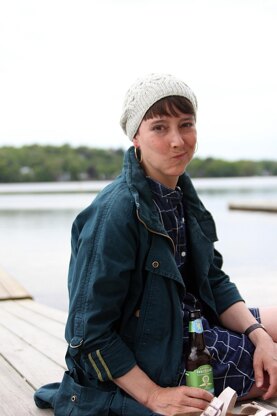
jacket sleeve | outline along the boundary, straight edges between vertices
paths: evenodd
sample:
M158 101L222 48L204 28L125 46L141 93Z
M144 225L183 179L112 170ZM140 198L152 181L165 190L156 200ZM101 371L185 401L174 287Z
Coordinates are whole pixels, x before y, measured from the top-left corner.
M243 300L235 284L231 282L229 276L225 274L222 268L223 262L221 254L214 248L213 261L209 270L209 281L212 289L213 295L215 302L218 315L222 313L227 309L233 304Z
M124 342L118 332L126 299L128 295L132 272L135 268L135 263L137 247L137 223L134 218L135 214L131 198L118 202L121 196L116 193L101 201L97 201L76 220L72 232L72 253L69 272L69 285L70 299L69 318L66 333L69 342L78 336L82 338L82 359L85 366L85 370L100 381L108 381L123 375L135 366L136 361L133 353Z
M190 217L190 239L193 261L200 298L212 309L217 316L224 312L230 306L235 303L243 300L235 284L231 282L229 277L222 269L223 262L221 254L215 249L214 244L217 239L216 229L213 218L209 212L205 210L201 217L195 218Z

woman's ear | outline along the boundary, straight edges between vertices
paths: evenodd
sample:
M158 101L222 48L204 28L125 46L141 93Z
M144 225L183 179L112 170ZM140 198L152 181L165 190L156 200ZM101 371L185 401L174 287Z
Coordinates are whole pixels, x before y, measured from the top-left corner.
M134 147L139 148L139 143L138 134L136 134L133 139L133 143Z

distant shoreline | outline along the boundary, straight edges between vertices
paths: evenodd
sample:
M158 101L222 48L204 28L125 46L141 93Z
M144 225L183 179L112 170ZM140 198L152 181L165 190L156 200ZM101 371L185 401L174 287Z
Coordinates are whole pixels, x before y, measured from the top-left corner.
M92 181L45 182L15 183L0 183L0 195L16 195L23 194L27 195L62 194L76 194L97 193L110 183L113 182L110 180L96 180ZM240 191L262 189L271 190L276 191L277 183L277 176L252 176L248 177L231 177L209 178L191 178L198 191L219 191L227 189Z
M0 147L0 183L23 183L38 182L43 183L51 181L63 182L64 181L85 181L112 180L121 172L125 151L122 149L103 149L84 146L74 147L67 145L58 146L33 144L24 146L18 148L11 146ZM209 157L204 158L196 156L187 168L187 172L194 178L226 178L277 175L277 161L274 157L272 160L250 160L246 159L234 160L228 160L219 158Z

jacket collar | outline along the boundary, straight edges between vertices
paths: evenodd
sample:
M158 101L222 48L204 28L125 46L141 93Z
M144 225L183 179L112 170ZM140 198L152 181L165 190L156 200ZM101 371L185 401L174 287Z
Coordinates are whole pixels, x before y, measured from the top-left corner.
M132 145L125 154L123 168L123 174L124 176L130 191L134 199L138 214L140 219L145 223L147 227L161 233L166 233L166 232L160 221L158 213L152 199L152 193L143 169L135 157L134 148ZM199 219L201 219L206 212L205 208L200 200L188 174L184 173L179 177L178 184L182 191L185 209L188 215L192 215Z
M123 171L127 184L132 195L134 199L137 211L139 217L145 224L148 228L161 233L166 233L166 232L160 221L158 213L153 202L151 189L146 179L144 171L135 156L133 145L127 151L124 158Z

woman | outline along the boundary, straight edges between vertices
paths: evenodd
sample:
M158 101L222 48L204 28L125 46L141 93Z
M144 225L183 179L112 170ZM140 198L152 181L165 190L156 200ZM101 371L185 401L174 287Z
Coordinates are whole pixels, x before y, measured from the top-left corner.
M90 206L77 217L72 227L72 252L68 280L70 303L66 334L69 345L66 358L68 367L61 384L46 385L36 392L35 399L39 407L54 407L56 415L120 415L137 416L162 414L169 416L179 412L203 410L213 397L209 392L183 385L184 351L187 341L188 311L196 306L202 309L206 343L213 357L215 392L216 396L227 386L234 388L242 399L262 395L266 399L276 394L277 389L276 310L253 309L249 311L235 286L221 269L222 259L212 244L217 240L213 219L200 201L188 175L184 172L194 153L197 141L196 122L197 103L195 95L187 85L175 77L164 74L151 74L133 84L127 93L120 125L134 144L126 153L121 175L100 193Z

